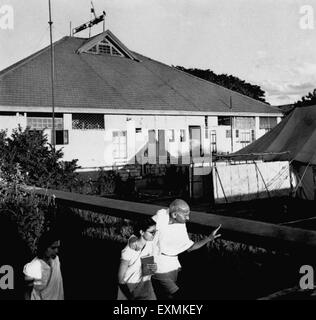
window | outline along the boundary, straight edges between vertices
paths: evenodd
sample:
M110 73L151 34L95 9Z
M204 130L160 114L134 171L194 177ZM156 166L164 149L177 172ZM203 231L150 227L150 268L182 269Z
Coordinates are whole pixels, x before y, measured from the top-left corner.
M27 117L27 126L30 127L31 130L37 130L52 129L53 127L53 122L51 117ZM54 121L55 126L55 130L62 130L63 128L63 118L55 118Z
M121 56L121 53L114 48L116 47L112 47L112 55Z
M124 55L119 48L114 45L111 41L107 39L104 39L86 51L88 52L97 54L110 55L115 56L119 56L124 57Z
M246 145L250 144L251 140L250 132L248 131L244 131L246 132L241 132L240 137L240 142L242 146L243 147L248 146Z
M271 130L271 129L277 125L277 118L275 117L259 117L259 129L265 129L267 131Z
M234 121L235 128L240 129L245 129L247 130L255 128L255 117L235 117L235 123Z
M211 139L211 151L212 153L216 153L217 151L216 131L214 130L212 130L211 133L210 137Z
M231 130L226 130L226 138L231 138Z
M99 53L102 54L109 54L110 56L111 52L111 47L109 45L99 44Z
M186 136L185 131L186 130L182 129L180 131L180 142L185 142L186 140Z
M135 128L135 133L141 133L142 132L142 128Z
M230 126L231 124L231 117L229 116L218 116L218 126Z
M236 134L236 138L239 138L239 131L240 130L236 129L236 133L234 134Z
M255 130L251 130L251 140L252 142L255 141Z
M56 145L64 145L69 143L68 130L56 130Z
M72 129L83 130L100 130L104 129L104 115L102 114L73 114L72 117Z
M90 52L97 53L97 46L96 45L94 46L88 50Z
M113 156L114 159L126 159L127 157L127 132L125 131L113 131L112 136Z
M170 129L172 130L168 130L169 138L169 142L174 142L175 140L175 136L174 129Z

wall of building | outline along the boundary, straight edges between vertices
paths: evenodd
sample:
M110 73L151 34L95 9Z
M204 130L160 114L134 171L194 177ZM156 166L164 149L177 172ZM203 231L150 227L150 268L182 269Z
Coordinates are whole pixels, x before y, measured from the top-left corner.
M155 115L104 115L104 129L72 129L72 114L64 114L64 130L68 130L68 144L56 147L63 148L65 160L79 159L78 164L84 168L94 168L107 166L132 164L136 163L163 164L169 163L174 164L189 164L191 160L190 155L191 142L189 136L189 126L198 126L201 130L201 148L199 147L193 152L196 162L200 162L210 158L212 150L212 142L215 133L216 146L215 153L227 153L238 150L244 147L241 136L249 136L249 142L262 136L266 131L259 128L259 117L254 117L251 126L246 128L240 127L233 121L233 136L231 140L231 125L218 125L218 116L187 116L181 115L177 116ZM126 149L126 158L113 159L113 131L126 131L127 140ZM20 123L24 128L26 124L26 116L16 115L18 116L0 116L0 125L10 131ZM166 151L162 154L158 154L159 130L164 130L165 136L164 142ZM149 130L154 130L154 140L149 139ZM180 139L181 131L185 133L185 142ZM46 130L49 139L51 135L50 130Z
M23 128L27 127L26 126L26 116L18 113L15 115L0 115L0 130L7 130L7 134L9 137L12 133L13 129L16 129L19 125Z

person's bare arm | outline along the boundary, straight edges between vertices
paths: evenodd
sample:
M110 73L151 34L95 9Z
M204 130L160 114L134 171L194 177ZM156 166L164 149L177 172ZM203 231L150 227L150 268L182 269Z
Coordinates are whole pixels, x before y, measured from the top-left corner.
M124 294L128 300L133 300L133 297L126 283L125 281L124 283L124 277L128 268L129 262L130 261L125 260L121 260L118 273L118 284L121 290Z
M221 236L221 234L217 234L217 233L221 227L221 225L219 225L219 227L214 230L211 234L210 236L206 237L206 238L194 243L187 251L190 252L199 249L209 242L212 241Z
M24 293L24 299L27 300L31 300L31 295L34 285L34 279L29 277L25 276L25 280L24 285L25 288Z

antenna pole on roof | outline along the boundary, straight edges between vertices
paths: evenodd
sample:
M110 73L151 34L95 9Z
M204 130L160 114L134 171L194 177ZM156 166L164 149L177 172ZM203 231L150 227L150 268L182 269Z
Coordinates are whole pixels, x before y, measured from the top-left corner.
M231 133L231 151L233 154L233 116L230 117ZM229 106L232 111L232 98L230 95L230 104Z
M55 149L55 111L54 92L54 54L52 38L52 25L53 23L51 19L51 1L49 0L49 23L48 21L50 28L50 42L51 62L51 74L52 94L52 145L54 151Z
M105 28L104 22L106 14L104 10L102 13L102 15L98 16L96 15L94 7L92 1L91 4L92 6L90 11L92 16L93 13L94 18L91 17L91 20L73 29L73 35L88 28L89 28L89 39L91 35L91 28L95 25L103 21L103 28Z

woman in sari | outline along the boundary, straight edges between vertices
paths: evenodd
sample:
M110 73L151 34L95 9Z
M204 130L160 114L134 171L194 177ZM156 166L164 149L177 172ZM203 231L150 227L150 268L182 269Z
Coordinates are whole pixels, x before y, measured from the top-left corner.
M60 263L58 255L58 251L60 244L58 237L54 232L47 232L42 235L39 241L37 255L32 261L25 265L23 271L27 285L27 289L25 293L25 300L64 300L63 282L60 267Z

